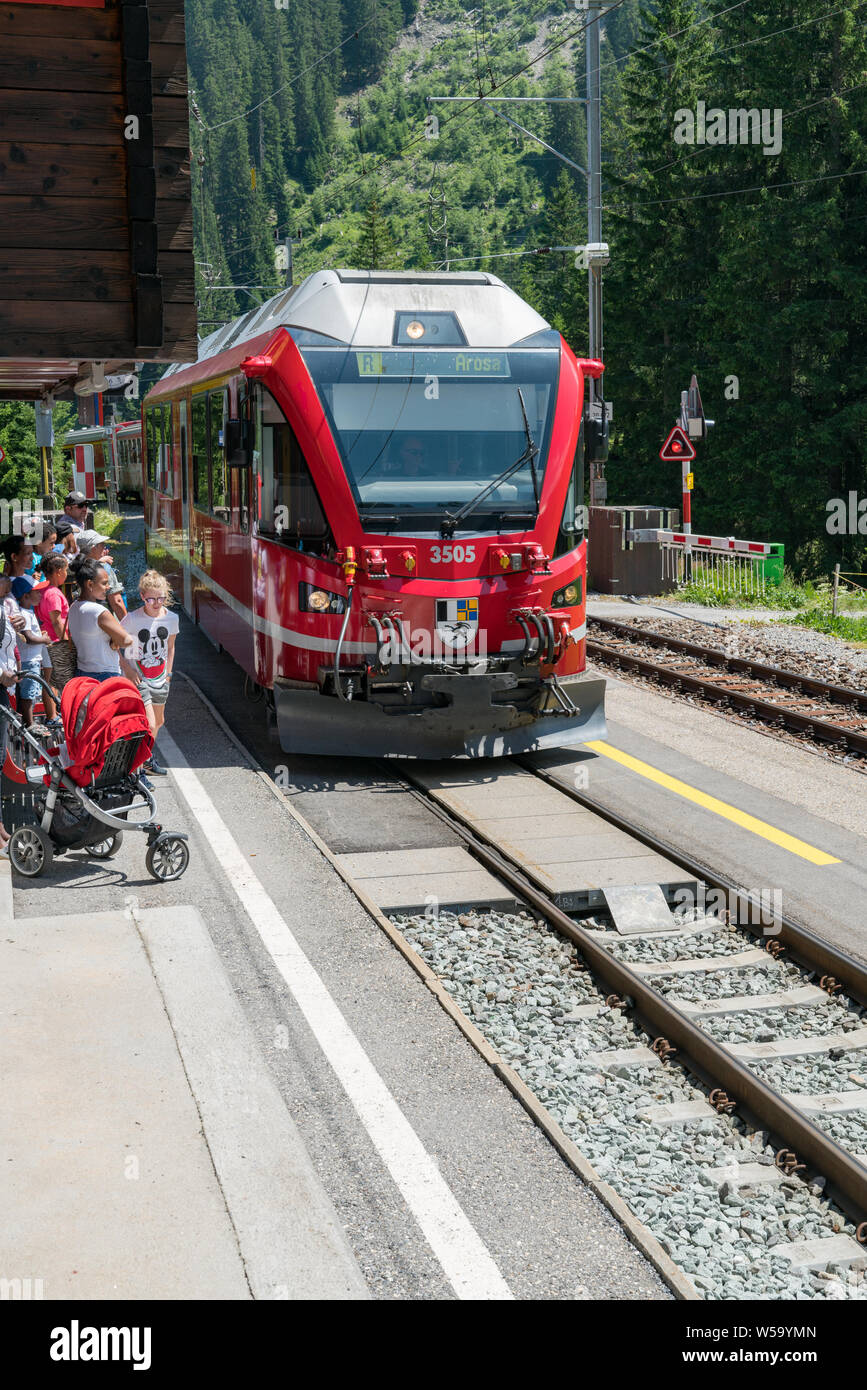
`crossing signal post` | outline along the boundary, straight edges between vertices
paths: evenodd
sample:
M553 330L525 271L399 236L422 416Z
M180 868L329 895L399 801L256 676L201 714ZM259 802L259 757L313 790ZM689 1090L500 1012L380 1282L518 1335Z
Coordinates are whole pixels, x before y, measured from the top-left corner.
M660 451L662 461L681 462L683 483L682 492L683 505L682 520L682 530L688 536L691 532L691 493L694 487L694 475L690 467L696 457L696 450L692 441L706 439L708 431L714 424L704 413L697 377L693 374L689 389L682 392L679 422L673 426Z
M691 531L691 494L694 476L689 467L696 457L696 451L685 430L680 424L676 424L670 432L660 451L660 458L667 462L681 462L683 483L682 494L682 529L688 535Z

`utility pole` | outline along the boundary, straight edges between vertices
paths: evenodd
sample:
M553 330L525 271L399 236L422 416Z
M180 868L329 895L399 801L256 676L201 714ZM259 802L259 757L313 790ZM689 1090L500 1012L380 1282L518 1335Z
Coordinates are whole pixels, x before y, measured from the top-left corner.
M610 6L597 0L586 0L582 7L588 10L588 20L585 32L585 53L587 96L586 119L587 131L588 283L589 323L589 357L602 360L604 352L603 328L602 270L608 259L607 248L602 241L600 16ZM603 381L588 379L587 422L587 459L590 473L589 484L591 507L604 504L607 499L607 486L604 473L608 452L608 422Z
M600 21L611 5L611 0L575 0L575 9L588 15L584 30L587 98L555 97L478 97L476 102L543 147L565 164L585 177L587 189L588 242L575 264L588 270L588 295L589 311L588 354L590 358L604 360L602 270L610 262L609 249L602 239ZM506 102L578 103L586 105L587 143L587 169L518 123L496 106ZM590 507L604 504L607 498L607 486L604 471L608 455L609 423L612 407L604 399L603 378L595 379L585 379L585 457L589 471ZM428 106L441 102L466 102L466 97L427 97ZM428 138L436 138L439 129L436 125Z

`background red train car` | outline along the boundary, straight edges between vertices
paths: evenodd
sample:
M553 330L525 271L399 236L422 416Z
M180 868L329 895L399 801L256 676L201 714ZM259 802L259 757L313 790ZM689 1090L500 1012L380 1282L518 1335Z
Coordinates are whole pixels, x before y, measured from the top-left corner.
M576 359L561 335L494 275L327 270L316 274L204 340L197 363L169 369L143 403L147 560L167 575L191 617L269 693L286 751L424 757L496 755L586 741L604 733L603 682L580 679L585 665L586 552L581 429L584 375L601 373L601 364Z

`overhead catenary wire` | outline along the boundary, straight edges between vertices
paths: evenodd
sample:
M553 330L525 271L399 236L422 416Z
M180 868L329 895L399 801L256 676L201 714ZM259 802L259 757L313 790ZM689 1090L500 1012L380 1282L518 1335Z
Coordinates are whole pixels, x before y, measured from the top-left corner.
M658 206L666 204L723 198L751 192L769 192L774 190L842 179L867 174L867 167L837 174L822 175L811 178L793 180L772 184L760 184L738 189L660 199L634 201L628 209L614 207L608 204L603 205L606 211L617 214L643 207Z

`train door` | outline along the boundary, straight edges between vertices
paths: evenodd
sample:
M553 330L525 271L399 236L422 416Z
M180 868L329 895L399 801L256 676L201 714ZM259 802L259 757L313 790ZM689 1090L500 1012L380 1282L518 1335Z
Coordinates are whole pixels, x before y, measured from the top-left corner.
M191 552L192 539L190 509L190 487L188 469L188 416L186 399L182 399L179 403L180 465L182 529L181 546L183 561L183 607L188 614L192 613Z
M230 504L230 527L226 536L227 552L227 568L234 600L231 625L232 643L229 649L248 674L255 675L255 646L253 620L253 580L251 554L251 483L252 443L251 406L246 379L240 378L233 383L235 390L230 394L231 416L226 425L225 453Z

